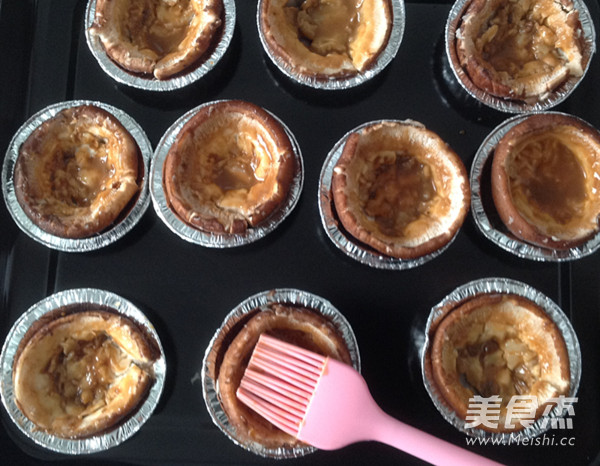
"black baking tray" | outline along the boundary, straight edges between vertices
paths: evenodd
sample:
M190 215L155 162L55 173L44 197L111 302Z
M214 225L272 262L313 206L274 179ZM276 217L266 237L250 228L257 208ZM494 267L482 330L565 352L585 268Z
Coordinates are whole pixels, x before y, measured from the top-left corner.
M52 103L74 99L98 100L120 108L137 120L155 147L166 129L187 110L207 101L235 98L249 100L268 109L283 120L298 139L304 159L305 181L300 201L290 216L273 232L254 244L234 249L209 249L185 242L170 231L150 208L136 227L118 242L92 253L63 253L48 249L17 230L3 202L0 208L0 288L2 292L0 323L2 341L15 320L34 303L57 291L84 286L110 290L136 303L155 325L166 352L167 374L165 390L155 413L136 435L113 449L84 457L85 462L125 464L263 464L272 462L237 447L213 424L205 408L198 376L206 346L227 313L249 295L275 288L297 288L326 298L346 316L355 331L361 353L363 372L374 397L386 412L416 427L464 447L466 437L441 417L423 387L416 343L431 307L460 285L479 278L508 277L532 285L559 304L572 321L583 351L583 373L571 431L553 431L556 444L563 438L574 438L574 445L472 447L474 451L506 464L591 464L599 461L600 417L600 363L597 330L600 326L600 258L598 254L570 263L535 262L515 257L483 238L470 215L454 243L442 255L419 267L403 271L376 270L349 259L330 242L322 227L317 202L320 171L328 151L344 133L364 122L386 118L419 120L446 140L469 166L484 137L509 115L481 106L461 90L450 72L444 50L444 29L451 2L406 2L406 30L397 56L378 77L354 90L324 92L295 85L275 68L263 52L256 28L256 1L236 0L237 22L230 49L214 70L192 86L168 93L150 93L118 84L102 71L87 46L84 33L85 0L0 0L0 153L4 154L14 132L30 115ZM423 464L418 460L382 444L362 443L334 452L321 451L289 462L295 464ZM66 464L83 460L43 450L21 435L2 408L0 450L10 464ZM596 55L583 82L557 110L574 114L600 128L600 65ZM588 5L598 31L599 3L590 1Z

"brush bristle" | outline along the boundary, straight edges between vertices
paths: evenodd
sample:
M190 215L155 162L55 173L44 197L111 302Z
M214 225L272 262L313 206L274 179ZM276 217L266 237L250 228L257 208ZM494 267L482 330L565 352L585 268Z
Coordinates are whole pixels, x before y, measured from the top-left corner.
M238 399L247 405L277 427L289 434L296 437L302 424L309 403L320 377L327 358L309 351L262 334L254 350L237 392Z

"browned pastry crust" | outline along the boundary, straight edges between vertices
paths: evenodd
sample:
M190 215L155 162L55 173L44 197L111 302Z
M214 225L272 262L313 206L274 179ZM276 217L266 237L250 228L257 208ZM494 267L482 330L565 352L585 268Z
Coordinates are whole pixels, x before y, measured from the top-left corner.
M456 50L460 63L475 86L494 96L519 100L534 101L542 100L571 76L583 76L582 51L582 31L578 13L571 0L525 0L521 1L489 0L474 0L467 5L456 34Z
M322 79L351 76L365 71L370 68L387 44L392 26L393 20L390 0L335 0L331 1L315 0L264 0L261 5L259 24L266 44L273 54L284 62L293 73L311 78Z
M296 170L295 155L290 140L281 124L263 109L253 104L242 101L222 101L201 108L182 128L168 153L165 161L163 182L167 201L174 212L185 222L191 226L204 231L218 233L243 233L250 227L257 226L279 208L287 198Z
M146 396L154 381L151 365L159 356L159 350L131 320L103 309L69 313L41 323L34 331L28 333L19 346L13 367L13 379L15 400L21 411L37 428L59 438L84 438L110 430L131 414Z
M512 419L513 428L506 426L507 404L514 395L537 396L538 407L535 418L542 415L551 398L568 394L570 383L569 358L564 340L559 330L542 308L526 298L511 294L481 294L458 304L443 316L441 322L433 329L430 358L435 387L445 401L462 419L466 419L470 398L476 395L487 397L498 395L503 399L497 428L481 425L482 429L495 432L517 431L526 427L519 419Z
M580 120L570 116L554 114L536 114L528 117L505 134L496 147L492 164L492 194L497 211L508 230L521 240L547 248L558 249L567 249L583 243L599 231L598 218L600 214L600 181L597 176L600 159L600 133Z
M35 129L20 148L14 171L15 193L19 203L29 218L44 231L57 236L68 238L85 238L101 232L117 221L139 190L138 180L140 159L139 149L133 138L116 118L101 108L91 105L83 105L62 110Z
M223 8L222 0L97 0L94 23L89 31L99 38L109 57L124 69L136 73L149 74L160 80L168 79L184 71L200 60L213 43L221 25Z
M243 442L256 442L266 448L288 448L298 445L298 441L293 437L276 428L237 399L236 392L254 348L261 334L266 333L280 339L317 353L351 364L351 358L345 341L333 324L325 317L310 309L279 304L272 304L266 309L259 310L233 338L227 348L218 372L217 387L222 406L236 432L236 437Z
M384 122L370 125L349 136L332 174L332 193L336 212L343 226L352 236L381 253L395 258L412 259L434 252L451 240L462 225L470 204L470 190L466 170L461 160L439 136L414 121L399 122Z

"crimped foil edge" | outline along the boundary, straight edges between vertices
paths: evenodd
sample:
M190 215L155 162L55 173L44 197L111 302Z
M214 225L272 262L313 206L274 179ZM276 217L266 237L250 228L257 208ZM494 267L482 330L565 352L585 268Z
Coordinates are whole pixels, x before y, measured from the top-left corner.
M155 328L143 313L131 302L111 292L90 288L64 290L54 294L33 305L15 321L5 340L0 357L0 367L2 371L0 378L0 394L2 402L11 419L21 432L36 444L46 449L60 453L72 455L87 454L106 450L122 443L136 433L150 417L157 405L163 390L166 373L166 362L163 348ZM160 357L152 364L154 382L145 400L135 410L126 421L113 430L108 432L81 439L65 439L48 434L40 430L21 412L15 401L12 374L15 355L21 341L32 324L46 314L60 308L74 304L93 304L111 309L135 322L154 340L160 351Z
M87 100L73 100L52 104L31 116L17 131L9 144L3 165L2 176L2 190L7 207L11 216L19 228L34 240L50 248L65 252L85 252L100 249L118 240L130 231L139 221L150 204L150 198L148 188L148 179L150 159L152 152L152 146L146 134L139 124L130 116L123 111L106 103ZM55 236L39 228L26 214L17 199L14 184L14 167L19 155L20 147L38 126L44 122L54 117L63 109L76 107L84 105L91 105L105 110L118 120L132 136L138 146L143 163L144 172L137 200L125 218L105 231L90 237L77 239Z
M387 119L373 121L364 123L347 132L341 139L336 142L328 154L321 169L318 192L318 206L322 224L326 234L336 247L349 257L361 263L374 268L389 270L406 270L420 266L437 257L449 248L458 235L460 228L449 242L432 253L413 259L402 259L389 256L379 253L356 240L353 236L341 229L334 212L333 200L331 192L331 184L333 171L342 153L345 143L350 135L367 127L385 122L409 123L423 125L411 120L394 120Z
M466 421L458 416L452 409L447 406L442 396L438 391L433 380L429 379L426 359L430 350L430 330L433 324L446 313L445 307L452 304L457 304L480 294L493 293L507 293L516 294L529 299L542 308L557 326L565 342L569 359L570 381L568 397L575 397L578 391L581 379L582 365L581 351L578 339L569 319L557 304L538 290L526 284L516 280L498 277L491 277L472 281L456 288L431 309L424 330L424 338L416 342L423 345L419 349L422 377L425 388L433 403L444 419L460 431L471 437L492 439L503 444L507 444L515 440L515 436L522 438L532 438L540 435L549 430L552 425L551 419L562 417L567 413L558 406L554 407L548 416L543 416L530 426L522 430L510 433L495 433L476 428L466 428Z
M585 77L596 50L596 34L594 24L589 11L583 0L573 0L574 7L579 13L579 17L582 28L584 43L582 54L584 62L583 73L580 77L571 76L562 84L541 101L530 103L517 100L505 99L491 95L474 85L470 78L460 64L455 50L456 32L464 11L472 0L456 0L451 9L445 27L445 47L448 60L454 76L462 88L472 97L483 104L496 110L508 113L524 113L542 111L558 105L569 97Z
M296 167L294 177L287 197L283 204L275 212L256 227L248 228L245 233L237 234L218 234L204 231L194 228L181 220L177 214L169 207L163 185L163 174L164 163L171 147L185 123L202 108L219 103L228 101L226 100L218 100L202 104L187 112L173 123L167 130L159 142L152 158L150 174L150 191L154 210L169 229L183 239L194 244L214 248L225 248L243 246L259 240L278 227L294 209L300 197L304 181L304 164L300 147L294 135L284 122L269 111L263 108L271 116L283 127L292 145Z
M236 439L235 429L231 425L219 401L218 392L215 382L210 376L210 370L208 362L209 357L223 333L226 332L229 323L237 321L245 315L259 308L266 308L275 303L281 303L301 306L318 311L332 321L345 341L351 357L353 367L360 372L361 368L361 362L357 340L349 323L342 313L333 306L329 301L311 293L290 288L280 288L261 292L247 298L229 312L211 339L205 353L202 365L201 374L204 401L213 422L233 443L251 452L263 457L277 459L284 459L301 457L316 451L316 447L308 446L300 446L293 448L267 448L257 443L248 444Z
M266 54L274 65L287 77L296 83L320 90L342 90L356 87L368 81L380 73L395 57L399 49L404 34L406 18L404 0L390 0L392 13L392 28L387 44L375 61L369 68L362 72L352 76L337 78L333 77L329 79L319 79L298 73L287 63L279 57L271 50L266 41L264 33L261 27L260 15L262 4L265 0L258 0L256 20L259 36L261 43Z
M527 119L530 115L516 115L509 118L496 127L484 140L478 149L471 166L470 178L471 190L471 211L476 224L485 237L501 248L512 253L518 257L537 261L558 262L572 261L591 255L600 248L600 231L583 244L564 250L545 248L528 243L517 238L509 232L501 222L493 222L488 215L484 207L482 199L482 184L490 185L491 179L482 179L484 168L493 155L495 148L502 137L516 125ZM538 112L549 115L560 115L575 119L589 126L587 122L576 116L556 111Z

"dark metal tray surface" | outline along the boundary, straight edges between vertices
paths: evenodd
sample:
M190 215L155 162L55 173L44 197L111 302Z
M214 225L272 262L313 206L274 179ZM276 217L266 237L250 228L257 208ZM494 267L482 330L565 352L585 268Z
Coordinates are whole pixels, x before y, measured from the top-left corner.
M138 433L118 447L83 458L89 464L264 464L274 462L242 450L223 435L210 419L203 400L199 374L206 345L229 311L249 296L273 288L297 288L328 299L350 321L359 344L364 374L374 397L385 411L409 424L464 447L466 437L441 417L423 387L417 346L431 308L461 284L485 277L504 277L526 282L557 302L570 319L581 343L583 371L572 431L553 431L546 445L476 446L472 450L507 464L590 464L598 461L600 430L600 364L597 331L600 326L600 257L596 254L570 263L538 262L519 258L491 243L479 232L470 214L454 243L439 256L421 266L401 271L380 270L358 263L335 248L322 228L317 202L320 170L330 149L346 131L370 120L389 119L417 119L445 139L469 167L479 146L492 129L510 116L478 104L459 87L449 68L444 49L444 29L451 2L406 2L406 27L397 56L381 74L357 88L331 92L300 87L281 74L264 54L256 28L256 1L236 0L237 20L230 48L214 70L189 87L166 93L146 92L116 83L102 71L86 44L84 29L85 0L1 0L0 5L0 153L4 154L14 132L31 115L50 104L75 98L102 101L126 111L143 127L154 148L170 125L188 110L207 101L236 98L250 100L277 115L297 137L304 158L305 176L303 191L294 212L274 231L251 245L223 250L202 247L184 241L170 231L150 207L134 229L114 244L90 253L62 253L40 245L18 230L3 203L0 209L0 288L2 292L0 323L2 341L15 320L33 304L55 292L73 288L95 287L119 294L139 306L155 326L165 350L167 366L165 389L156 411ZM418 460L384 445L363 442L335 452L319 451L301 459L285 460L295 464L423 464ZM0 447L9 464L67 464L83 460L39 449L16 429L3 408ZM595 56L586 77L569 98L554 110L572 113L600 128L599 60ZM587 1L597 31L600 14L598 2ZM558 445L565 438L575 445Z

